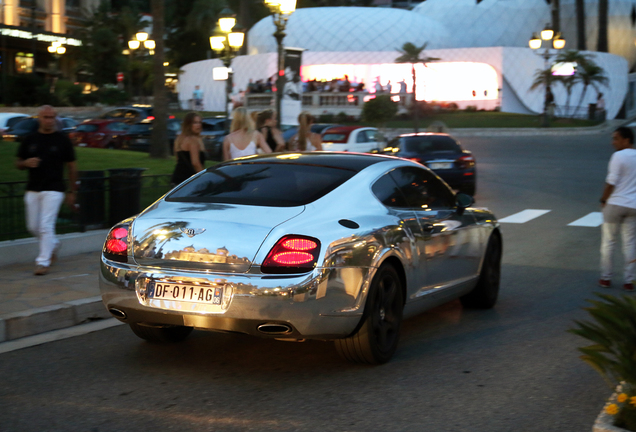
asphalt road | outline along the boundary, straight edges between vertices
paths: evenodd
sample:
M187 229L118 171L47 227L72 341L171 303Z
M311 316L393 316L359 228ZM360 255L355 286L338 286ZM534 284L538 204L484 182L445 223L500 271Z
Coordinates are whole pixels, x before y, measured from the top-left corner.
M340 359L329 342L294 343L263 340L246 336L196 332L183 344L168 346L151 345L136 338L126 325L0 355L0 430L5 431L315 431L468 431L472 432L589 431L610 390L596 373L579 359L576 348L586 342L566 332L575 319L587 318L582 308L596 289L600 228L567 226L573 221L599 209L598 204L611 147L608 135L546 138L509 137L463 139L461 143L474 152L478 165L477 205L489 207L501 218L529 209L551 210L545 215L522 224L503 224L504 252L500 301L491 311L464 310L457 300L406 322L396 357L388 364L377 367L351 365Z

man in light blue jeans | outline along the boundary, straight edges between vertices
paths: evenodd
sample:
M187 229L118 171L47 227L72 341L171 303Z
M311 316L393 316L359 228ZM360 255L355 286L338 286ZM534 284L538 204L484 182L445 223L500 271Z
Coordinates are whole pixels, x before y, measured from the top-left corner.
M624 259L624 280L623 289L630 292L634 291L634 281L636 266L636 149L632 148L634 138L632 130L626 127L620 127L613 133L612 144L616 151L610 159L604 190L600 201L603 208L603 218L601 252L601 277L599 281L599 285L606 288L610 288L613 271L612 256L619 232L621 233Z

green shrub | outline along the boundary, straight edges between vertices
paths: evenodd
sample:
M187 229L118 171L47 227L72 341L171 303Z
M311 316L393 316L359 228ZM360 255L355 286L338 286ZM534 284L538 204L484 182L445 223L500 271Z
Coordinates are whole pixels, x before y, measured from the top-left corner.
M364 104L361 117L362 117L363 121L378 125L382 127L390 120L394 118L398 110L398 104L392 100L390 95L379 95L372 99L371 99Z
M345 123L349 121L350 120L350 116L343 112L339 112L335 117L335 122L338 123Z
M323 113L325 114L321 114L318 118L318 122L321 123L334 123L334 119L335 119L334 115L330 113Z
M631 431L636 431L636 298L627 296L617 297L605 294L596 294L602 300L588 300L593 306L585 309L593 317L593 322L574 321L578 327L568 331L593 342L593 344L579 349L583 354L580 358L600 374L606 381L612 389L617 388L618 396L616 402L606 406L606 413L616 415L616 424Z

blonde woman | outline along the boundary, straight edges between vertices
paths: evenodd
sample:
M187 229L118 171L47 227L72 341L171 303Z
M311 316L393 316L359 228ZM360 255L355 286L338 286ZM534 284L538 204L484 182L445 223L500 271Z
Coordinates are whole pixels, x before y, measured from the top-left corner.
M241 107L233 110L233 119L231 125L231 133L224 138L223 145L223 160L229 160L237 158L256 154L259 147L263 153L271 153L272 151L265 141L263 135L254 129L254 125L245 108Z
M171 181L175 185L179 184L198 172L204 170L205 156L205 149L203 141L200 135L202 128L201 118L197 113L191 112L184 117L181 129L181 133L176 138L174 144L174 153L177 163L173 172Z
M306 111L302 111L298 117L299 125L297 134L292 137L290 141L290 147L292 151L322 151L322 140L320 135L311 131L311 126L314 122L314 119L312 115Z

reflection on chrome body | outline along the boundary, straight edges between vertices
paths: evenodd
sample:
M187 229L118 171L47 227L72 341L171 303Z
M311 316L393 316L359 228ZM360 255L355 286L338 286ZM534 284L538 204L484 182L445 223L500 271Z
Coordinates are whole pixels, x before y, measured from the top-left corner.
M330 193L305 206L295 207L262 207L226 204L189 203L158 201L132 221L129 236L130 243L128 263L113 262L101 256L100 287L105 306L125 312L124 322L191 326L199 329L242 332L262 336L268 336L258 326L283 324L290 327L290 338L334 339L349 336L357 327L363 314L369 287L378 268L385 263L391 263L403 281L406 317L471 291L476 284L488 239L498 225L494 216L486 210L469 208L464 211L387 208L375 198L370 187L378 178L395 167L420 165L395 158L386 158L386 161L369 166ZM320 257L314 270L303 274L264 274L260 268L268 253L280 238L290 233L317 238L321 244ZM159 300L146 297L149 281L223 288L222 304L216 305L175 300ZM337 222L344 219L353 221L359 228L346 227Z

